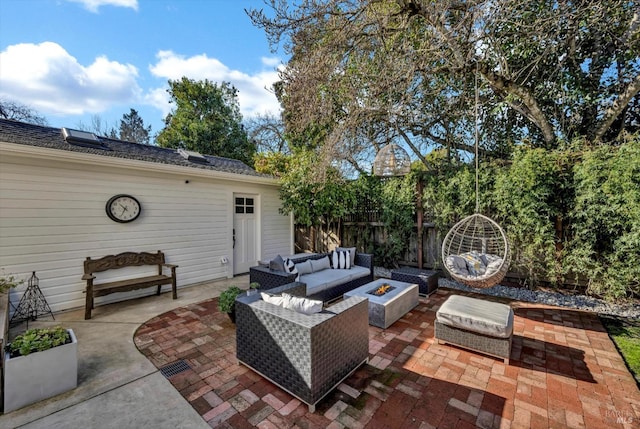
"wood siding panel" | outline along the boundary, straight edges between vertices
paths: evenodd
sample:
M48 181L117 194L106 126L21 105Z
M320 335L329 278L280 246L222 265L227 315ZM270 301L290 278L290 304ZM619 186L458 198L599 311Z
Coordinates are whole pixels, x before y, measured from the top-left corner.
M0 265L5 271L27 279L34 270L40 279L40 286L53 311L82 307L84 303L83 261L88 256L95 258L127 251L139 252L163 250L169 263L178 265L178 287L229 277L230 267L221 263L221 256L231 256L232 192L244 192L259 195L264 206L262 231L269 231L261 240L263 249L282 249L293 239L283 224L288 224L288 217L277 214L279 203L277 187L180 175L90 166L68 162L56 162L3 155L0 161ZM115 223L106 216L105 205L110 196L121 193L132 194L142 204L142 213L136 221L126 224ZM132 274L156 274L153 268L136 267L130 269L114 270L99 274L101 280L121 280ZM97 299L97 304L154 293L151 288ZM12 301L17 304L25 286L11 293Z
M262 234L263 241L260 259L265 260L269 260L278 255L289 255L292 253L293 241L293 237L291 229L291 216L279 214L279 210L281 206L279 196L278 190L274 188L269 188L264 191L262 206L263 213L262 216L263 223Z

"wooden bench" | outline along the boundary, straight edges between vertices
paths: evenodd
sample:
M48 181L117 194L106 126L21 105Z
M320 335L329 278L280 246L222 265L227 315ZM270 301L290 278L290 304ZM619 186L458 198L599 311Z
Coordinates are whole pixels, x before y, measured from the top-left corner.
M156 253L140 252L142 253L126 252L97 259L86 258L84 262L84 274L82 279L87 281L86 291L85 320L91 319L91 312L94 307L94 298L118 292L125 292L153 286L157 286L157 296L161 291L161 286L165 284L171 284L173 299L177 299L176 272L177 265L166 264L164 254L160 250ZM94 273L110 270L136 266L146 266L148 265L156 265L158 269L158 275L140 277L123 280L94 284L96 277ZM171 269L171 276L163 275L163 268Z

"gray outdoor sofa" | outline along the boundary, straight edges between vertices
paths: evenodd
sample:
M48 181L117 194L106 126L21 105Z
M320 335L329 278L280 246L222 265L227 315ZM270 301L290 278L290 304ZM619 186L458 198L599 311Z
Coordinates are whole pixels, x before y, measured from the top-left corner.
M301 275L298 281L306 284L309 298L326 302L342 297L345 293L372 281L374 271L372 254L360 253L356 252L353 266L349 269L335 269L329 268L321 271ZM297 274L272 269L268 266L259 265L250 268L250 282L260 283L260 290L267 290L296 281ZM290 258L296 265L308 260L319 260L331 254L329 253L312 253Z
M238 361L255 371L308 405L310 411L314 412L316 404L362 364L368 362L369 352L368 309L367 299L360 297L349 298L324 309L318 313L307 315L265 302L259 293L250 296L242 295L236 299L236 344ZM284 291L295 296L304 296L306 287L299 282L269 290L270 293L280 293Z

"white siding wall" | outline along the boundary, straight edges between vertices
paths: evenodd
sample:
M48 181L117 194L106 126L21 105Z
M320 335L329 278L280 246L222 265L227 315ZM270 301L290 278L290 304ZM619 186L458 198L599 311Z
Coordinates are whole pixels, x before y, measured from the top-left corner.
M264 260L269 260L278 255L292 255L294 248L292 218L290 215L283 215L278 212L281 205L278 188L265 189L262 201L262 208L263 212L262 219L263 226L262 231L262 253L259 259Z
M53 311L84 306L83 260L88 256L95 258L127 251L164 251L168 263L178 264L178 287L232 276L232 260L227 266L221 263L221 256L232 258L233 192L253 193L261 197L262 230L267 233L261 240L263 253L290 248L292 241L289 216L278 215L278 192L275 186L237 182L184 174L161 173L38 159L32 159L3 155L0 159L0 266L7 273L18 274L18 278L27 278L34 270L40 280L40 287ZM109 197L121 193L132 194L142 204L142 214L136 221L126 224L115 223L106 216L105 205ZM126 278L132 274L155 273L153 268L127 268L98 274L98 280ZM115 294L97 300L97 304L153 293L151 288L126 294ZM21 294L12 292L12 301L18 300Z

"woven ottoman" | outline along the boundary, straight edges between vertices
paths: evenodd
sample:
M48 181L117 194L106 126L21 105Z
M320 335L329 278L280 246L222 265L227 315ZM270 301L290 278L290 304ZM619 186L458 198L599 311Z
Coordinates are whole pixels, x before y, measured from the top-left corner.
M435 338L439 344L450 344L504 359L504 363L508 365L510 356L513 332L514 312L508 305L462 296L452 295L445 301L437 312L435 323Z

